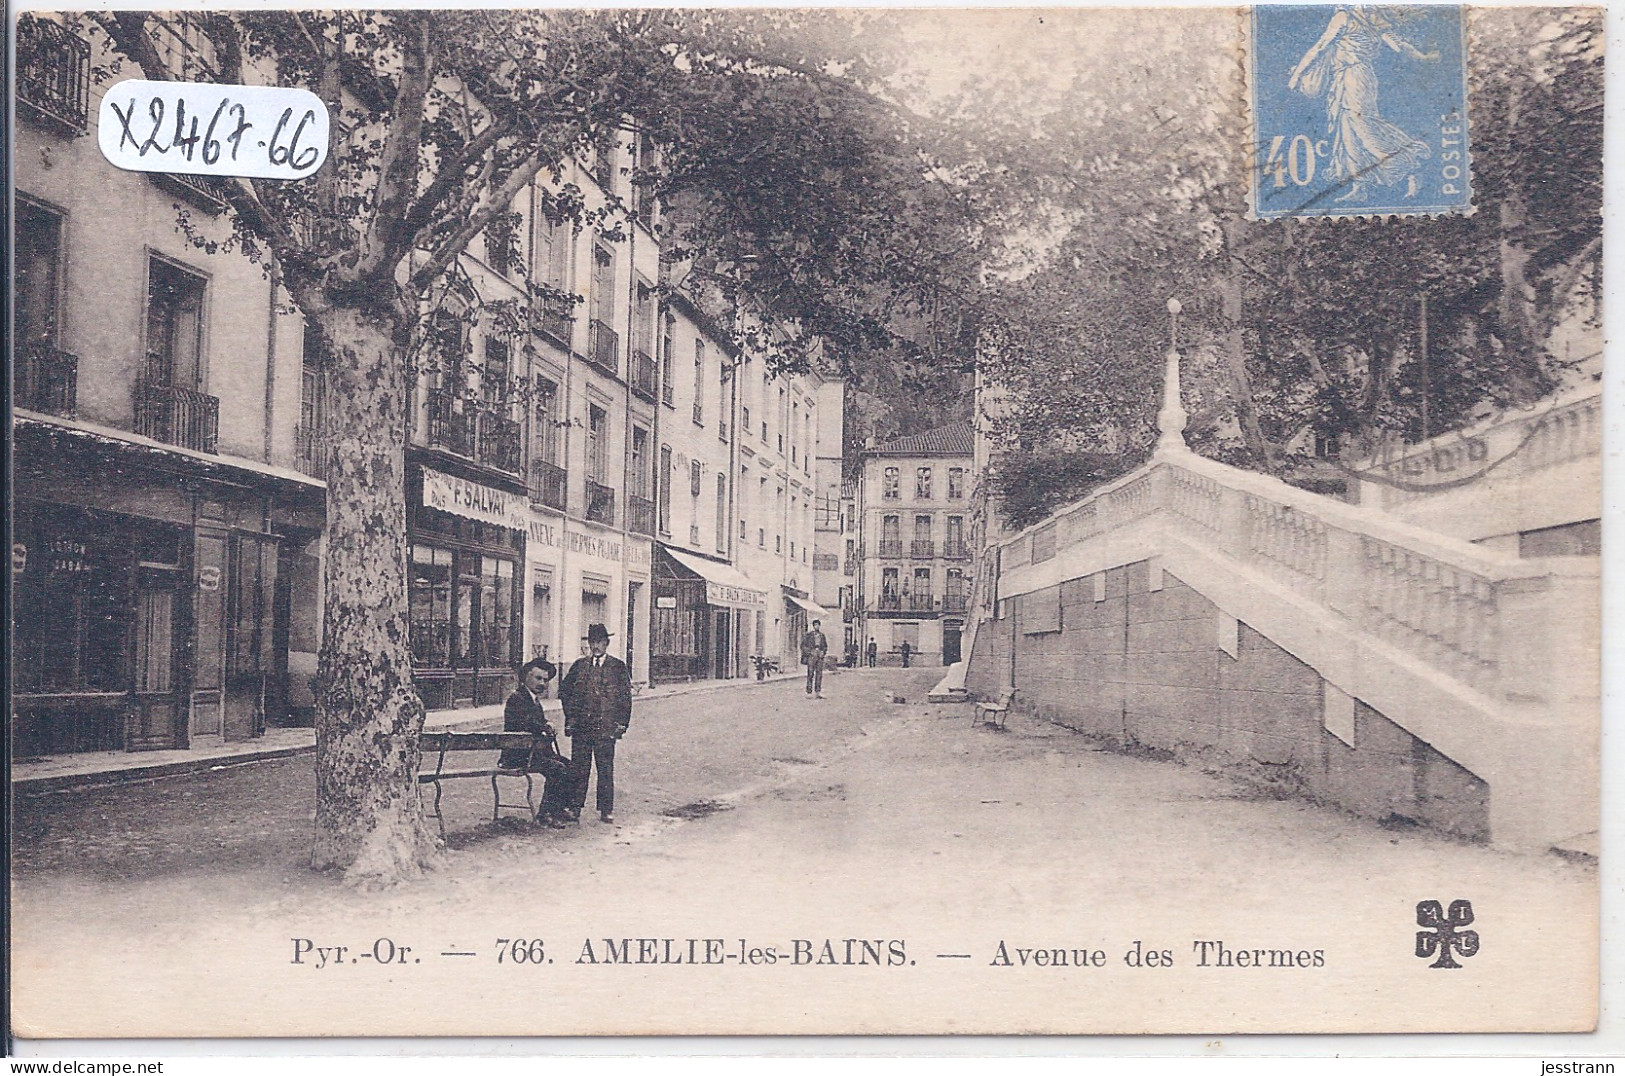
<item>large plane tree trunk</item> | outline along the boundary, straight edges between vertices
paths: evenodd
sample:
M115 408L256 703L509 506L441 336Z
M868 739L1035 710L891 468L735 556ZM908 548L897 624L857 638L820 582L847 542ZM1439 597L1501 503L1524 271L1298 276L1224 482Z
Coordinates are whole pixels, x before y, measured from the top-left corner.
M317 699L317 798L312 867L344 869L349 884L386 885L414 875L431 864L438 842L426 824L414 781L425 709L412 683L406 577L405 459L406 425L405 363L390 316L339 307L320 320L330 348L326 423L329 445L323 641L320 654Z

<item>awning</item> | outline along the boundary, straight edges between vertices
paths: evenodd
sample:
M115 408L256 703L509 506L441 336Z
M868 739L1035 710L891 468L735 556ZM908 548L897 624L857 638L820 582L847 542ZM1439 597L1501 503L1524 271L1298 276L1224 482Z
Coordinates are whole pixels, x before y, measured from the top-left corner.
M822 620L833 619L833 615L829 611L813 601L799 597L785 592L784 597L786 601L804 610L813 618Z
M696 574L706 582L707 603L713 605L759 608L767 605L767 592L731 565L713 561L667 547L660 547L677 563Z

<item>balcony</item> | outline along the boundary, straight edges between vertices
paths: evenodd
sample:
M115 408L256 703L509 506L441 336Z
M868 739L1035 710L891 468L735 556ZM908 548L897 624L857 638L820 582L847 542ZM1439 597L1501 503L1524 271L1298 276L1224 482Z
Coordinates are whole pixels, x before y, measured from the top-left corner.
M588 478L586 482L586 520L611 527L615 524L616 492L613 488L602 485Z
M916 559L932 559L935 554L935 542L930 539L916 539L911 542L911 558Z
M630 386L634 394L652 403L656 398L656 365L654 359L641 349L634 349L631 354L630 377Z
M653 536L655 532L655 502L648 498L629 494L627 498L627 527L631 532L649 536Z
M476 425L469 401L445 389L430 389L426 394L427 416L427 440L429 445L471 458L475 456Z
M327 479L328 455L326 442L320 431L308 426L302 425L295 428L295 465L303 473L319 479Z
M486 410L478 415L478 459L485 465L514 474L522 474L520 424L501 412Z
M171 385L138 380L134 392L136 432L152 439L194 450L211 453L217 452L219 398L193 390Z
M16 54L17 73L16 98L20 112L70 135L80 134L87 130L90 45L58 23L35 16L25 15L17 23Z
M619 376L619 335L607 324L596 319L590 319L589 325L587 358L591 363L612 376Z
M935 606L933 596L929 594L903 595L903 603L906 611L917 614L928 614L935 612Z
M899 539L880 539L878 543L878 556L883 557L899 558L903 556L903 541Z
M966 611L968 599L968 595L961 593L950 593L944 595L942 601L942 610L947 613L962 613Z
M950 540L944 544L942 555L945 559L958 560L970 560L970 552L968 547L961 541Z
M162 173L148 173L149 178L158 186L213 215L222 213L229 207L224 191L225 181L205 176L168 172Z
M35 411L71 417L76 413L77 357L44 343L37 343L25 349L15 373L16 406Z
M877 601L876 608L883 612L897 612L902 610L902 599L899 595L891 594L882 594Z
M563 512L567 510L567 471L563 468L541 459L534 459L531 466L529 492L532 502Z
M574 303L562 298L550 297L542 300L538 329L561 347L568 351L573 345Z

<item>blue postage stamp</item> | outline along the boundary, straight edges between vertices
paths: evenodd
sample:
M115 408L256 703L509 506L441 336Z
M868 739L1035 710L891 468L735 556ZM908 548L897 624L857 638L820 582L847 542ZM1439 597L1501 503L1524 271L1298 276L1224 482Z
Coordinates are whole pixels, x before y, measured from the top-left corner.
M1252 118L1251 210L1257 218L1463 214L1471 212L1467 108L1465 16L1461 6L1258 5L1250 12L1248 77Z

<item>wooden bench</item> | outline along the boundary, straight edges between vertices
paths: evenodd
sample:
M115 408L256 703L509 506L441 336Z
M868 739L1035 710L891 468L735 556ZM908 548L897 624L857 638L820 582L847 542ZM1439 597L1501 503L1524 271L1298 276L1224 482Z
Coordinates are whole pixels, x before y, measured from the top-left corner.
M441 835L445 835L445 822L441 807L444 782L469 778L489 778L493 796L493 822L498 820L501 809L524 810L534 817L533 763L550 753L551 738L526 732L471 732L429 731L420 736L421 761L417 778L419 785L432 784L434 788L433 810L429 813L438 821ZM512 768L499 766L500 754L489 765L447 769L448 755L466 752L499 752L504 750L524 751L527 757L524 768ZM497 779L502 777L522 778L525 782L525 803L503 802ZM428 768L432 757L433 769Z
M977 724L985 723L994 725L995 728L1004 729L1009 710L1016 693L1013 688L1001 694L995 702L979 701L975 704L974 712Z

